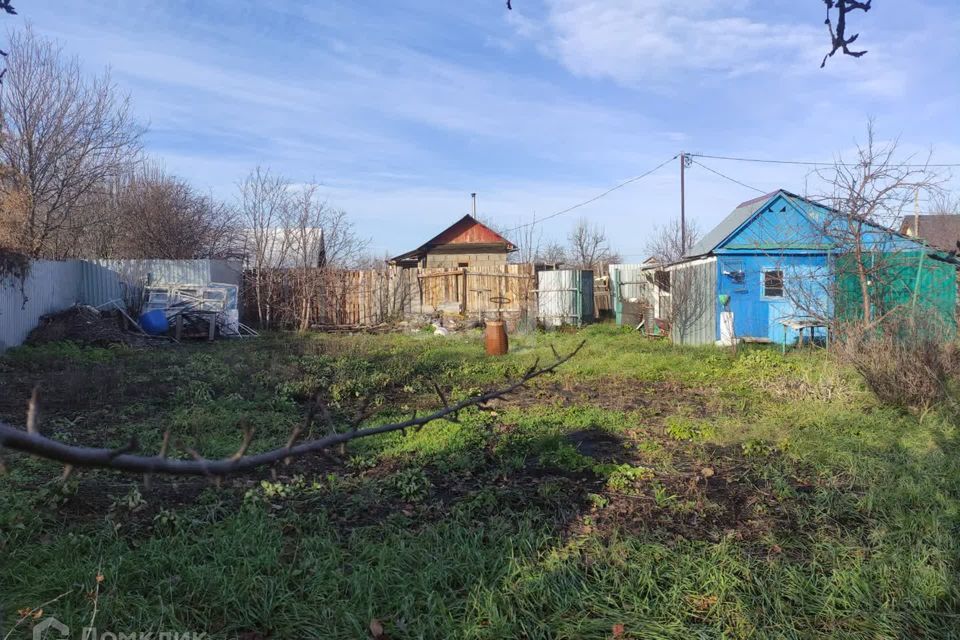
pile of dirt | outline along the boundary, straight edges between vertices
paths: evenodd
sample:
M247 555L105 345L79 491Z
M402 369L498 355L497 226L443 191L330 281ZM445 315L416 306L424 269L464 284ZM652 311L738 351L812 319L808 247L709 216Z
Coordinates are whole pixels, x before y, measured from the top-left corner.
M26 340L27 344L35 345L61 341L70 341L85 345L104 346L112 344L123 344L131 346L144 346L156 344L161 341L154 340L142 334L125 331L122 326L122 316L117 312L102 312L92 306L76 305L65 310L41 317L38 326L31 331Z

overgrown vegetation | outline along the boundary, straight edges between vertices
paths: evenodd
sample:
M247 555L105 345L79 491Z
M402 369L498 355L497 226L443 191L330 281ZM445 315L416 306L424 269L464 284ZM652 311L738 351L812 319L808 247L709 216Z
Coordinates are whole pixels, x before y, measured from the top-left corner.
M371 392L378 422L408 415L436 402L429 375L456 399L523 371L536 358L588 338L586 348L558 374L502 402L420 430L353 442L342 455L297 461L267 474L230 479L218 488L202 479L154 479L148 489L137 478L106 472L80 472L61 484L56 465L8 453L0 491L0 605L8 629L34 607L67 593L43 610L78 629L89 622L95 601L100 630L197 630L218 638L369 637L372 619L392 638L950 637L960 614L960 461L955 421L939 404L930 405L922 417L880 403L855 372L838 367L818 349L782 354L772 349L744 348L736 355L712 349L683 349L603 326L572 335L514 336L509 357L485 358L479 334L451 337L290 335L144 351L53 345L15 349L0 359L0 419L22 422L25 399L37 381L44 388L42 429L65 441L119 446L135 433L145 450L156 449L167 426L183 442L211 456L232 454L246 425L257 427L256 449L281 445L313 393L324 393L338 421L350 420ZM10 637L30 637L30 618Z

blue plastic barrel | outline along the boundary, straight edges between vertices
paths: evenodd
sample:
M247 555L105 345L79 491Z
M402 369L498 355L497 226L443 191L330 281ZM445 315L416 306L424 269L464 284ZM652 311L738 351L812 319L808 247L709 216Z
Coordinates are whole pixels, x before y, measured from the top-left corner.
M165 311L160 309L156 309L140 315L139 319L139 323L142 329L149 335L161 335L166 333L169 329L169 323L167 319Z

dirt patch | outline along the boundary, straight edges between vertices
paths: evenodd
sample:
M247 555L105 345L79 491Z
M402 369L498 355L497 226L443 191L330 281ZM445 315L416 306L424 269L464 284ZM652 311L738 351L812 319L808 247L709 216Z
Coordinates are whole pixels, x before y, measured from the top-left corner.
M564 438L582 455L588 456L600 462L616 461L624 454L623 439L608 432L597 429L586 429L570 433Z

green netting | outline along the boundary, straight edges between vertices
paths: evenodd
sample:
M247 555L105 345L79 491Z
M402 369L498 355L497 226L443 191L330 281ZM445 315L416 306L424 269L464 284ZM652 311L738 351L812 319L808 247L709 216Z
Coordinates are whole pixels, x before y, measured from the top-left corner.
M871 252L863 254L862 259L869 277L868 291L873 319L894 315L901 317L907 315L942 325L952 336L956 334L957 269L951 264L931 258L922 251L886 253ZM836 283L835 313L838 320L853 321L863 318L863 298L856 257L853 253L835 257L834 268Z

